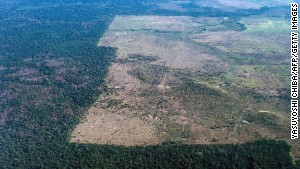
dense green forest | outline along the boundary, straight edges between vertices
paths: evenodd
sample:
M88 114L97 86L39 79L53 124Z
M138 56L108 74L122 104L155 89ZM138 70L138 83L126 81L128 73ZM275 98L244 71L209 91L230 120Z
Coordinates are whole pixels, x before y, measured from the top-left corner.
M157 9L154 5L143 6L144 1L118 1L108 0L100 2L90 1L50 1L12 1L0 0L0 128L0 168L6 169L13 168L113 168L295 168L295 163L290 155L291 148L285 141L263 140L244 144L228 145L183 145L176 143L168 142L162 145L143 147L126 147L107 145L88 145L69 143L70 133L79 122L85 111L105 89L104 78L111 60L115 57L116 49L96 46L99 39L106 30L115 15L126 14L148 14L171 15L176 14ZM212 8L204 8L199 12L191 12L190 15L223 16L237 17L235 13L220 11L211 12ZM238 11L239 15L249 15L269 10L264 8L260 10L248 10Z

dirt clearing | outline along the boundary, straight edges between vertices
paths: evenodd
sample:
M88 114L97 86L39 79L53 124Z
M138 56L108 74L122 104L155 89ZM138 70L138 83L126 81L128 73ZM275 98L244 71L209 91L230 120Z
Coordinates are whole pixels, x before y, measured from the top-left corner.
M149 124L138 118L133 117L129 117L125 115L115 114L100 108L91 108L88 113L84 122L79 125L73 133L71 140L73 142L91 143L102 144L111 144L129 146L141 145L158 144L159 140L156 136L156 129L153 125Z

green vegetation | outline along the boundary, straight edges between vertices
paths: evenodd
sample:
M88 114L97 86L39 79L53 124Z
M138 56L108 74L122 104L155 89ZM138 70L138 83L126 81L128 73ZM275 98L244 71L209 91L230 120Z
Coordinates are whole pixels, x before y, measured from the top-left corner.
M263 126L268 126L269 128L278 129L278 124L277 124L279 120L280 119L276 113L272 112L264 111L260 111L262 112L248 114L245 116L245 120L252 123L252 122L257 123Z
M159 85L164 76L167 71L168 68L164 66L152 65L141 64L141 65L131 71L130 73L137 78L143 82L146 83L153 85ZM146 61L144 60L149 60L149 58L145 59L146 58L142 58L138 60L141 60Z
M79 122L85 111L96 99L100 93L105 91L104 79L110 62L115 56L115 49L106 47L97 47L96 43L103 34L115 14L136 14L156 11L159 14L173 14L158 10L150 4L148 7L142 6L140 1L106 1L102 3L79 3L80 1L70 1L63 3L57 0L50 1L56 5L46 5L47 0L39 1L33 1L11 2L9 6L0 7L0 91L0 168L6 169L51 168L254 168L258 166L262 168L282 168L295 167L290 154L291 148L285 141L263 140L244 144L228 145L191 145L169 144L145 147L135 147L127 148L119 146L103 145L88 145L69 143L70 133ZM195 86L195 90L212 94L212 99L219 97L219 92L191 82L189 85ZM197 16L210 13L212 9L204 7L202 12L190 14ZM228 13L220 11L219 16L235 16L235 13ZM243 15L250 15L251 11L244 11ZM141 59L149 61L155 59L146 57ZM111 101L112 106L117 101ZM183 137L189 133L182 133ZM239 29L239 25L233 24ZM210 15L218 15L214 13Z
M243 19L241 22L245 24L246 30L246 32L257 32L274 33L288 33L290 22L289 24L288 20L283 20L280 18L270 18L272 17L264 18L256 17L252 18Z
M159 58L158 56L154 56L150 55L146 56L138 54L133 54L135 55L131 55L127 58L130 60L136 61L149 62L157 61Z

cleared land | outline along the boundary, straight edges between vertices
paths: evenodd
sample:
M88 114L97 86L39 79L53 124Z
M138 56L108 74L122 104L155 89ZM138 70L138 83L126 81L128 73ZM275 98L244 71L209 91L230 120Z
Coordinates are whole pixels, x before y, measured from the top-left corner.
M272 138L288 138L289 128L288 108L286 108L288 94L287 89L288 73L287 48L281 45L288 45L288 39L282 38L287 23L279 23L272 18L268 18L270 22L262 19L257 22L250 22L256 18L243 18L244 28L240 22L232 21L227 18L218 18L175 16L117 16L99 42L98 46L109 46L118 48L118 56L112 64L107 79L107 92L101 95L96 103L91 107L83 121L77 127L72 135L71 141L76 142L123 145L127 146L156 144L166 141L173 141L191 144L235 143L248 141L263 137ZM266 25L266 23L280 25L280 32L273 36L265 32L265 26L255 29L252 24L261 25ZM299 149L295 142L293 150ZM278 43L277 39L282 39Z
M110 112L113 110L107 110L97 107L93 107L95 108L90 109L85 122L80 124L75 132L76 136L77 137L71 138L71 141L76 142L76 141L89 143L104 144L112 144L130 146L141 145L156 144L160 143L158 139L155 132L156 130L155 126L145 122L141 119L121 114L114 113Z
M284 6L286 6L290 5L291 2L296 2L292 0L262 0L264 1L258 0L206 0L202 1L199 0L194 2L200 6L207 6L217 8L221 8L229 11L241 9L258 9L264 7Z
M186 0L188 1L171 1L164 3L158 4L161 9L175 11L181 12L185 12L188 10L180 6L183 4L187 4L192 2L190 1Z

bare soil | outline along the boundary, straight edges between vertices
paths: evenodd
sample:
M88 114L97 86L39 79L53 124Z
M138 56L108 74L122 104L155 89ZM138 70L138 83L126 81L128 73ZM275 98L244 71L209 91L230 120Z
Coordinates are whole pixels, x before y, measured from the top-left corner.
M76 129L73 133L71 138L71 142L91 143L102 144L111 144L128 146L157 144L161 141L156 137L156 127L136 117L131 117L126 115L114 113L101 108L94 108L89 109L88 114L85 118L85 122L81 123Z

